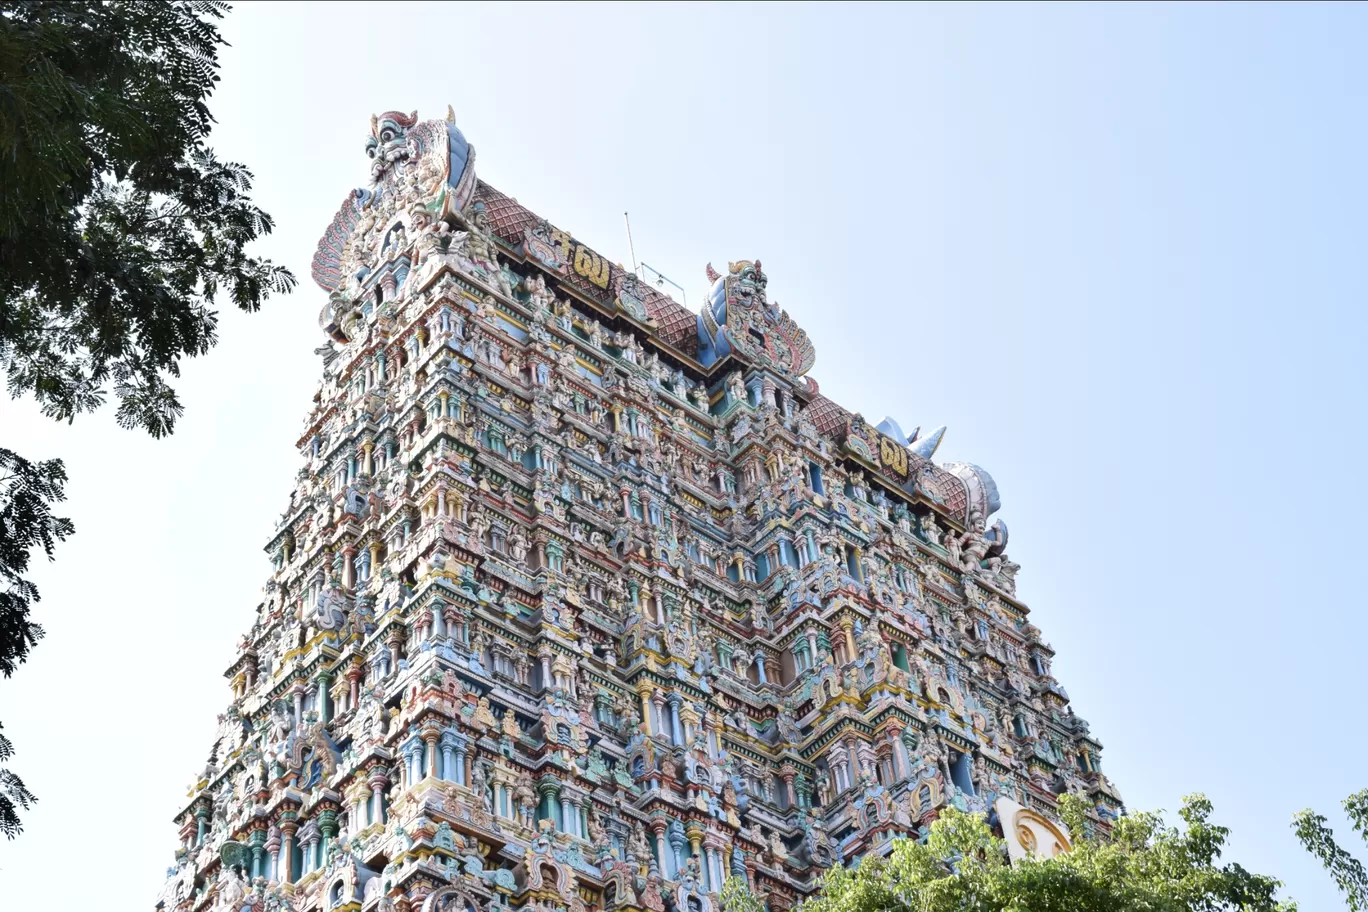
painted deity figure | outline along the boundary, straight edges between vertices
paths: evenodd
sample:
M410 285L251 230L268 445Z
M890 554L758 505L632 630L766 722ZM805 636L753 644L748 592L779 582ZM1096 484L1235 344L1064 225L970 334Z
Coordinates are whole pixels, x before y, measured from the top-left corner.
M644 828L641 823L637 821L632 828L628 846L630 856L640 864L645 864L651 857L651 852Z
M503 274L497 262L496 249L486 207L482 204L475 204L470 221L472 229L469 235L468 252L472 264L481 272L496 279L503 278Z
M246 888L243 881L236 868L226 866L226 870L221 872L219 878L219 885L215 900L214 908L223 912L238 912L246 895Z
M272 710L269 740L274 745L281 745L289 738L294 726L294 719L290 710L283 703L277 702Z
M776 831L771 830L769 835L768 846L772 857L777 865L782 866L788 859L788 852L786 847Z
M529 297L529 304L535 316L543 317L550 313L555 297L554 293L548 288L544 279L540 273L535 273L523 280L522 287Z
M441 257L441 262L452 267L456 271L463 274L469 274L474 271L474 265L471 260L469 252L469 243L470 233L465 231L453 231L446 227L445 234L447 238L447 242L445 250Z
M735 371L728 375L726 383L727 392L732 401L738 403L748 402L748 398L744 380L740 371Z
M977 510L970 513L969 528L960 539L963 546L962 565L965 570L977 570L984 559L990 546L990 542L985 537L985 523L981 513Z
M921 517L920 523L922 535L929 544L938 545L941 543L941 533L936 521L934 512L928 512Z
M414 203L409 210L411 227L416 239L414 243L413 261L402 291L405 296L423 286L428 278L434 274L441 262L442 250L448 238L449 228L445 223L435 219L433 213L421 203Z
M509 534L507 541L510 556L514 562L521 564L525 561L528 551L528 543L526 537L519 528L515 527Z

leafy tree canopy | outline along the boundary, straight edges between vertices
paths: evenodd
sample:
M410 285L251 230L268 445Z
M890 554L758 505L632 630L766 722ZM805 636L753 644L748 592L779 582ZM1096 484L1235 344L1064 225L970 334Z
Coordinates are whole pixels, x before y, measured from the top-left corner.
M118 399L118 423L160 436L171 431L182 407L167 379L179 375L179 359L203 354L216 343L216 317L210 302L221 289L237 307L253 312L268 293L289 291L296 280L285 268L246 254L246 245L272 228L271 219L248 198L252 177L243 165L218 161L205 143L213 122L206 99L218 79L219 19L228 7L220 2L16 2L0 1L0 183L5 189L0 206L0 353L12 395L33 394L49 416L65 420L101 405L111 384Z
M1306 809L1293 817L1293 829L1304 848L1320 861L1331 875L1343 895L1349 912L1365 912L1368 908L1368 873L1363 864L1337 843L1325 817ZM1368 788L1351 795L1343 801L1343 806L1355 832L1368 844Z
M272 230L271 219L250 201L251 173L242 165L218 160L206 142L213 123L206 100L218 80L219 21L229 8L222 2L20 2L0 0L0 338L0 360L11 396L33 395L47 416L68 421L105 403L113 390L118 424L160 437L171 432L183 408L171 384L183 358L204 354L216 343L215 299L222 295L243 311L256 311L267 294L288 292L297 281L287 269L246 253L249 243ZM28 615L39 592L23 575L35 546L52 558L53 544L73 532L70 521L51 516L49 506L62 499L66 475L59 460L35 463L0 448L0 671L8 678L43 633ZM11 837L20 829L16 810L35 800L12 773L0 769L0 831ZM0 762L9 758L11 745L0 739Z
M924 843L908 839L895 840L887 857L867 857L855 868L833 868L825 877L820 895L804 904L804 912L1225 912L1293 912L1295 905L1277 901L1278 880L1218 862L1229 831L1210 822L1211 804L1201 795L1187 797L1180 812L1183 828L1166 827L1157 814L1139 813L1121 818L1105 838L1087 828L1083 801L1073 796L1061 797L1061 815L1076 837L1072 851L1051 859L1034 858L1008 864L1004 843L994 837L983 817L946 808L932 825ZM727 912L755 912L739 883L723 901Z

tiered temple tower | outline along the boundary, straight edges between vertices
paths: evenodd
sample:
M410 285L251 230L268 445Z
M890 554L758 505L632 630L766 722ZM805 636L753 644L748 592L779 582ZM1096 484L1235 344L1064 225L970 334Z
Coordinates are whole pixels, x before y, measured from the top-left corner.
M711 269L703 312L695 314L474 176L475 153L452 121L391 112L371 119L371 184L349 195L318 247L312 274L329 296L321 315L323 378L298 443L304 465L268 551L273 567L256 620L226 673L231 695L210 757L177 818L181 834L160 910L477 910L715 912L725 878L741 876L779 912L812 893L824 868L886 849L892 837L914 834L947 805L984 812L1006 831L1068 837L1051 821L1059 793L1083 793L1106 828L1121 802L1100 768L1101 749L1051 673L1052 653L1017 597L996 485L979 467L933 461L943 430L905 435L891 419L874 426L823 396L810 377L815 349L790 316L769 301L759 261Z

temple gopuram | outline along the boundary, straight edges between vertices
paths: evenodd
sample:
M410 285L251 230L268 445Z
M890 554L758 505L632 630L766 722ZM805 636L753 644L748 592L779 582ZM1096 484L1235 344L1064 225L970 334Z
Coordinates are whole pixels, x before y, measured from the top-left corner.
M320 315L322 378L297 442L302 461L287 508L266 548L272 567L255 620L225 673L230 696L209 756L176 817L180 838L157 909L431 912L718 912L723 882L742 877L772 912L789 911L817 889L823 872L919 835L945 806L980 812L1031 852L1068 848L1055 803L1064 792L1086 796L1095 826L1107 829L1123 807L1101 767L1101 747L1051 671L1053 654L1019 599L995 482L981 467L934 460L945 428L905 433L892 418L873 424L824 396L811 376L815 347L792 318L770 301L759 260L707 268L707 300L697 314L476 177L475 152L453 121L391 111L370 120L368 185L349 194L319 244L311 272L328 297Z

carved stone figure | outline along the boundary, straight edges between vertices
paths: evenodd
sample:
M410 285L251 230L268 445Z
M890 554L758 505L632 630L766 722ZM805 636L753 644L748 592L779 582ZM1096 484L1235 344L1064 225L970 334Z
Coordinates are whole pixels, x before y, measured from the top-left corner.
M226 912L238 912L243 903L246 892L246 888L241 877L236 870L230 867L226 870L220 872L214 908Z
M927 512L921 516L920 523L922 535L929 544L938 545L941 543L941 533L936 521L934 512Z

